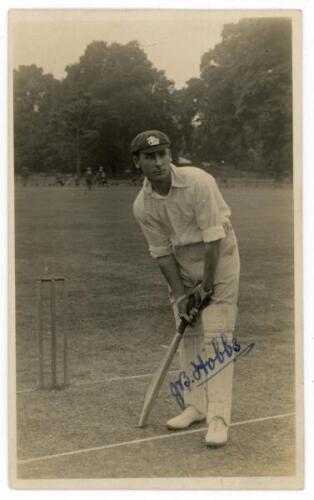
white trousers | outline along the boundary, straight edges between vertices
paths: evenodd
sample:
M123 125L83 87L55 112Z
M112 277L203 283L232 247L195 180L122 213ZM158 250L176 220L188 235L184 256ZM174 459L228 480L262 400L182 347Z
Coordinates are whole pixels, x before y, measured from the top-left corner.
M228 426L231 417L233 376L234 364L231 357L226 356L223 363L216 362L214 367L207 376L203 369L200 382L195 380L195 365L199 363L200 359L205 361L215 356L213 341L216 342L216 346L221 352L225 351L221 335L231 346L236 322L240 267L238 247L235 235L230 225L227 236L221 241L219 258L215 274L213 294L209 306L204 309L193 327L187 327L180 345L180 361L181 371L185 372L190 379L195 381L184 392L184 400L186 405L193 405L201 412L207 415L208 424L216 416L222 417ZM195 286L203 280L204 243L196 244L175 248L175 256L179 264L182 278L187 291ZM172 302L176 324L180 322L176 305Z

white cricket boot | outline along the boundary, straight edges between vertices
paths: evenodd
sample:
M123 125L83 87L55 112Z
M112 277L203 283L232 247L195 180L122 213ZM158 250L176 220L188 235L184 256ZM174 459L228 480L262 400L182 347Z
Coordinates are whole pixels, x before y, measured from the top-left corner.
M187 406L181 414L168 420L167 425L168 429L173 430L178 430L187 428L194 423L199 422L206 419L206 415L200 412L193 406Z
M229 429L223 418L218 416L213 418L209 424L207 433L205 439L206 445L210 447L218 447L223 446L227 443L228 439L228 431Z

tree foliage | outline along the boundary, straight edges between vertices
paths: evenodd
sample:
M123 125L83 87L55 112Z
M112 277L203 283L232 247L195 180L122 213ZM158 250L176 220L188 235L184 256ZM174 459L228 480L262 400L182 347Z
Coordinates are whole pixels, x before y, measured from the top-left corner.
M14 73L14 124L15 168L18 173L24 166L33 171L62 171L80 174L89 166L93 168L103 165L109 175L118 175L131 166L132 162L128 154L130 141L136 133L146 129L161 129L171 136L175 155L180 153L197 161L225 160L239 167L279 176L292 167L291 24L286 18L242 19L238 24L225 24L222 33L222 41L203 55L200 64L200 78L191 78L184 89L176 90L163 71L156 69L136 41L123 45L116 43L108 44L103 41L95 41L88 45L79 61L66 67L66 76L60 81L35 66L20 66Z
M204 54L201 60L201 78L189 81L181 99L182 105L182 120L185 125L186 142L190 148L189 152L197 159L227 160L242 168L250 168L263 172L278 175L292 168L292 152L291 27L289 19L243 19L239 23L225 25L222 34L222 42ZM204 118L200 127L192 128L191 121L197 112L202 112Z
M75 171L79 174L88 166L96 167L102 163L111 174L115 175L130 166L131 161L128 155L130 141L136 133L148 128L162 129L175 139L177 134L172 94L174 90L172 82L166 79L164 72L155 69L136 41L123 45L116 43L109 45L101 41L90 43L78 62L66 67L66 76L52 92L53 96L49 106L39 104L39 110L36 114L33 107L27 103L29 99L25 88L20 92L21 83L27 80L24 66L15 72L15 99L21 98L25 112L24 117L20 108L15 108L16 127L16 151L29 151L38 146L26 140L41 122L43 134L46 138L46 157L36 155L36 163L40 169L47 170L51 169ZM44 78L50 81L50 76L43 77L41 69L31 66L37 88L41 88ZM17 163L18 169L22 160L32 169L35 158L24 156ZM30 132L26 134L21 122L28 124Z
M33 65L28 66L20 66L18 70L14 70L14 132L15 166L17 173L24 167L33 171L40 170L42 166L49 156L51 144L44 132L46 118L55 106L59 91L60 86L60 82L52 77L50 74L44 75L42 69Z

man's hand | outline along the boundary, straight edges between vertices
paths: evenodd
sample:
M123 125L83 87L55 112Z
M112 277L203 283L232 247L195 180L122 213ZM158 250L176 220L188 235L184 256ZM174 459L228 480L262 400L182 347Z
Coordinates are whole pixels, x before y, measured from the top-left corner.
M176 304L178 309L178 313L180 318L185 320L188 324L192 325L196 319L198 315L198 309L195 305L195 299L193 294L191 295L184 295L182 296L177 299Z
M201 304L202 304L208 300L208 303L213 290L206 291L201 283L194 288L192 292L192 296L194 297L194 304L196 308L199 308Z

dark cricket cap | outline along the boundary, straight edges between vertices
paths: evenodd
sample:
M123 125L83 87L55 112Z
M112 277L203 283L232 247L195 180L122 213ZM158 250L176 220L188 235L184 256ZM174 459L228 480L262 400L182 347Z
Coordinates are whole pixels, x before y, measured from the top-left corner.
M164 149L165 147L169 147L171 144L169 137L164 133L160 131L156 130L150 130L139 133L132 141L131 144L131 153L145 152L152 152Z

